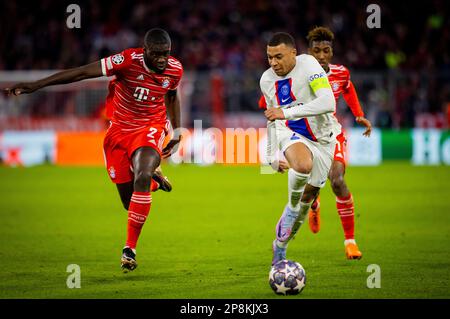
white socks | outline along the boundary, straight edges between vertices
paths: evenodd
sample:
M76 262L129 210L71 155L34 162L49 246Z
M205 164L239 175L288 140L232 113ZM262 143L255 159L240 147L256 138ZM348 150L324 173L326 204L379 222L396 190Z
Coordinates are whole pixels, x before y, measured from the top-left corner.
M344 245L351 244L349 243L353 244L357 244L356 243L355 239L348 239L344 241Z
M305 174L297 172L291 168L288 171L288 194L289 208L294 211L298 211L300 207L299 206L299 202L303 192L304 188L308 181L310 174Z
M282 216L279 222L280 230L277 226L277 234L278 238L275 244L280 248L286 248L289 241L293 238L304 221L313 202L307 203L300 202L305 186L309 180L310 174L306 174L300 173L291 168L288 171L288 207L290 211L287 216ZM286 230L290 230L289 234Z
M306 217L313 202L314 201L308 202L310 203L305 203L300 201L300 209L299 216L297 219L297 223L303 224L304 221Z

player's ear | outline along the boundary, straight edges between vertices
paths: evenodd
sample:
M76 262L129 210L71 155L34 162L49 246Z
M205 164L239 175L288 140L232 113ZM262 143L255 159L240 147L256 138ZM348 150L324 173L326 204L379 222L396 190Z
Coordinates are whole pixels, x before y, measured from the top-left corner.
M297 52L296 48L293 48L292 51L293 55L296 56L297 56Z

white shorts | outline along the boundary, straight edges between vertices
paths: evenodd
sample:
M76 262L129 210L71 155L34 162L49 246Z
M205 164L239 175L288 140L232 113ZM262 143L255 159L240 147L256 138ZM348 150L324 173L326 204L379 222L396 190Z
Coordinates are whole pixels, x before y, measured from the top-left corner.
M311 186L322 188L325 186L334 156L335 145L335 141L328 144L322 144L310 140L302 135L299 134L286 127L277 127L278 148L284 153L288 147L296 143L302 143L308 147L313 156L313 165L308 184L313 185Z

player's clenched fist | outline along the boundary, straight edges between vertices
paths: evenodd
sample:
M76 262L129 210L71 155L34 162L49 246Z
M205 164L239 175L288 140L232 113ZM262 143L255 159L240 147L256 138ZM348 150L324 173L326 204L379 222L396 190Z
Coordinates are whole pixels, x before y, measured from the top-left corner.
M272 163L270 163L271 167L276 171L280 173L284 173L286 171L290 168L290 166L288 162L283 160L277 160Z
M31 93L37 90L39 88L38 87L35 83L31 82L29 83L20 83L16 84L10 88L8 88L4 89L4 93L9 96L12 95L18 95L26 93Z
M273 108L273 107L266 109L266 111L264 113L267 119L271 121L279 119L281 120L286 118L285 117L283 111L279 108Z

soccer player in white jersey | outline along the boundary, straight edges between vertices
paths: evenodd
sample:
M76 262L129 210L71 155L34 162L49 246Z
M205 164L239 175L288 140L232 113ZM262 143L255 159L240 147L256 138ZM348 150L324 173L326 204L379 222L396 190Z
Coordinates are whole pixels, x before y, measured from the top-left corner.
M264 114L268 120L268 159L272 167L280 172L288 171L288 201L276 227L276 237L273 243L273 256L272 265L286 258L286 250L289 242L295 235L307 216L310 207L320 189L325 185L333 159L336 137L342 129L333 114L336 105L333 93L324 70L313 56L305 54L297 55L294 38L286 33L280 32L273 35L267 46L267 55L270 68L264 72L260 80L260 85L267 107ZM282 151L287 161L277 159L278 150Z

